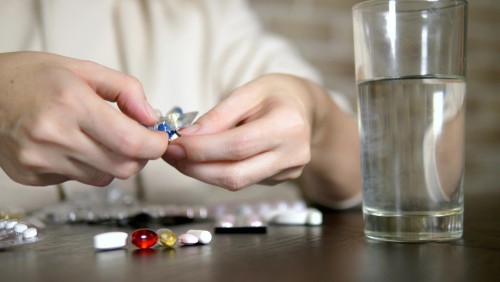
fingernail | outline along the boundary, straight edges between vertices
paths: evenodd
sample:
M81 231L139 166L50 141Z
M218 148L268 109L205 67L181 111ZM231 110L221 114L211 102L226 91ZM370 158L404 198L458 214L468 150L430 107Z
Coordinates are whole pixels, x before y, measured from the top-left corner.
M170 144L167 149L166 156L170 159L177 160L181 160L186 158L186 154L184 148L181 146L173 144Z
M158 116L156 112L150 104L146 101L144 102L145 104L145 108L149 116L156 121L157 119L158 121Z
M181 129L178 131L182 134L187 134L194 133L199 130L200 126L197 124L193 124L189 126Z

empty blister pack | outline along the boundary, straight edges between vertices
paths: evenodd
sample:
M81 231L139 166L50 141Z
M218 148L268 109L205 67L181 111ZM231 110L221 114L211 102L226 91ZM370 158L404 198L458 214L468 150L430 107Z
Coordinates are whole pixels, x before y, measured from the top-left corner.
M180 107L174 107L164 115L159 111L157 111L159 116L158 120L154 126L150 127L150 129L160 131L166 132L169 137L169 141L172 141L181 136L178 131L183 128L192 124L198 113L199 112L192 112L184 113Z

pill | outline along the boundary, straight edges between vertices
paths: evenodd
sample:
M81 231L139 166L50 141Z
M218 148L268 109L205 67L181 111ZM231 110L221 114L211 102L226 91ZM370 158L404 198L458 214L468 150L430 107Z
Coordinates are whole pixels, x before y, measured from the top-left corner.
M22 233L29 228L28 227L26 224L21 223L17 223L14 227L14 231L17 233Z
M108 250L122 248L126 246L128 234L124 232L105 232L107 233L102 233L95 235L93 239L94 247L95 249L100 250Z
M36 237L38 234L37 229L33 227L31 227L27 229L22 233L24 239L30 239Z
M206 244L210 243L212 239L212 235L209 231L203 230L189 230L188 229L187 234L190 234L196 236L198 240L198 243L205 244Z
M156 231L156 232L158 236L158 241L161 246L168 247L172 247L176 244L177 240L177 235L169 229L163 228Z
M131 243L135 246L141 249L144 249L149 248L153 246L157 243L158 239L158 235L153 231L149 229L138 229L132 233L131 238Z
M322 225L322 213L318 210L313 208L309 208L305 210L295 211L294 210L282 212L276 215L270 219L271 224L272 223L284 225Z
M193 245L198 243L198 237L195 237L197 236L190 234L187 233L180 235L178 239L179 239L179 242L183 245Z
M308 225L321 225L323 222L323 218L322 214L319 210L315 209L308 209L308 213L307 220L306 220Z
M5 229L9 230L13 228L18 222L17 220L10 220L6 222Z

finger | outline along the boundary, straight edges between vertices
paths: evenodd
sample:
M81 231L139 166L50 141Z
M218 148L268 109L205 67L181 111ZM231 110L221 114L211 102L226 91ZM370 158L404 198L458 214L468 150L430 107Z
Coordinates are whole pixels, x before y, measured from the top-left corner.
M216 133L221 132L230 128L234 127L242 121L253 115L260 110L259 103L260 105L262 99L257 95L252 95L253 91L256 91L256 86L245 85L234 91L220 103L202 116L196 121L196 130L187 129L185 130L181 130L181 135L194 135Z
M297 178L302 174L304 167L303 165L299 165L301 166L297 166L286 169L278 173L267 179L265 179L259 182L259 184L267 185L269 186L273 186L285 181L290 180L296 179Z
M113 176L84 163L71 157L61 154L61 148L54 146L44 146L44 153L37 156L38 160L39 167L36 171L41 175L59 174L69 179L75 180L86 184L98 186L104 186L110 183L114 178ZM43 161L39 159L43 157Z
M104 102L95 95L88 95L88 99L84 101L86 108L91 110L79 123L82 131L111 150L129 157L141 159L156 159L162 156L166 150L168 145L168 136L162 132L151 131L133 120L122 114L110 105Z
M183 136L175 141L167 148L166 157L174 159L184 159L194 162L201 162L225 160L243 160L257 154L275 149L281 145L281 138L276 136L283 136L276 132L280 131L268 132L261 129L266 126L265 122L265 118L253 122L245 124L239 127L215 134L188 136ZM185 156L180 156L176 151L183 150Z
M214 185L219 186L231 191L236 191L269 178L283 170L282 163L279 162L274 153L269 152L261 154L240 162L222 162L200 163L193 163L185 161L173 161L173 166L182 173L186 175L207 183Z
M167 162L184 174L189 176L214 185L220 186L232 191L240 189L256 183L270 185L274 185L281 182L298 178L302 173L305 166L310 161L310 156L308 153L302 154L299 153L295 155L289 154L284 159L282 155L275 152L267 152L246 160L237 162L192 163L184 161L178 161L166 159Z
M98 170L120 179L127 179L142 169L146 165L147 161L138 159L130 158L115 153L106 148L88 136L82 133L80 133L77 137L72 140L72 144L75 145L76 151L71 153L73 158Z
M96 186L105 186L110 184L114 178L114 176L104 172L96 169L78 160L69 158L66 162L60 163L64 165L60 167L61 174L65 175L69 178L85 184Z
M74 71L78 74L91 86L93 90L105 100L117 103L120 110L135 120L147 125L152 125L158 118L153 108L147 102L142 85L137 79L119 71L113 70L95 63L78 61L80 62L74 66Z
M100 186L105 185L111 181L113 177L90 166L63 154L60 146L47 144L41 145L36 143L31 145L31 149L22 156L18 167L24 168L17 174L22 175L20 183L31 185L47 185L61 183L68 180L76 180L87 184Z

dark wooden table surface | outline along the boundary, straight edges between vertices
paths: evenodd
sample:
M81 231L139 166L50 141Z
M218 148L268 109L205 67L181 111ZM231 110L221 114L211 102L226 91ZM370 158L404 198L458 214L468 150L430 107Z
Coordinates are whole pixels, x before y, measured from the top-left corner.
M131 233L134 229L125 229L84 225L71 225L51 226L46 229L48 237L39 243L11 248L0 251L0 281L243 281L500 281L500 194L465 197L465 231L462 239L443 243L391 243L371 241L364 237L361 210L338 212L324 211L324 225L320 227L290 226L269 226L267 234L215 234L212 243L208 245L185 247L177 245L172 249L161 249L139 250L129 244L126 249L102 252L96 252L93 248L93 235L106 231L121 230ZM171 229L178 233L195 228L213 229L211 222L176 226Z

